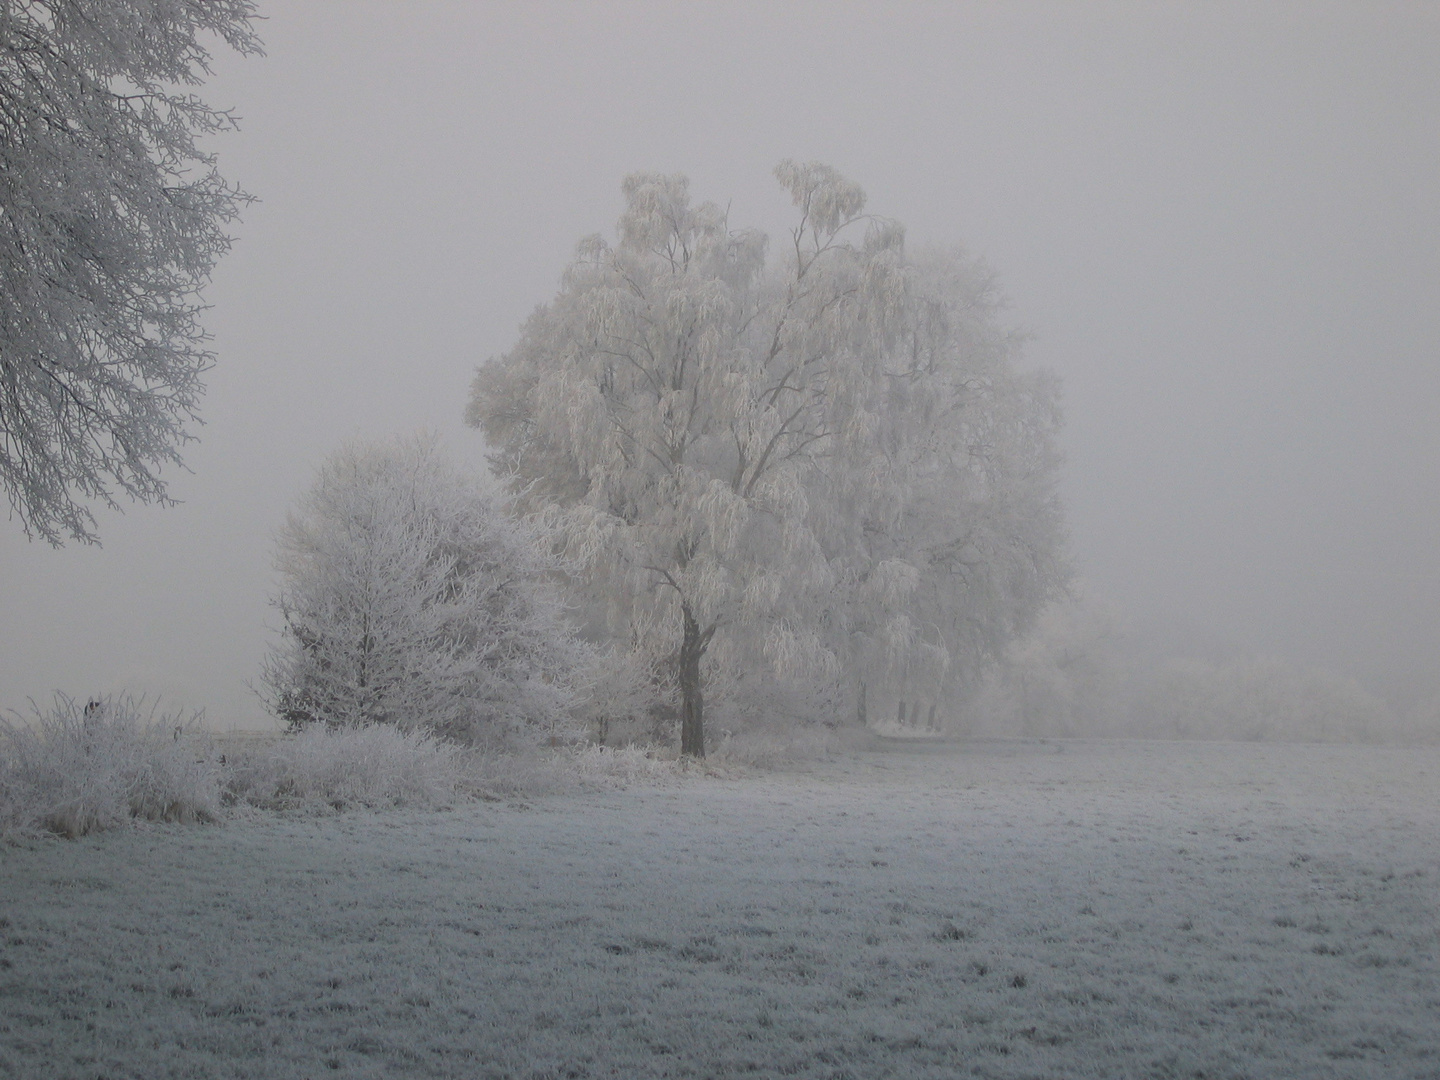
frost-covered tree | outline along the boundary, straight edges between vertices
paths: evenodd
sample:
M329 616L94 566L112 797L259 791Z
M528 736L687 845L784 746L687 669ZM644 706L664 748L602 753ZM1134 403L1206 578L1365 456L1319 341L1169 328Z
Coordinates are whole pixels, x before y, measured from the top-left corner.
M848 659L844 669L862 715L869 704L921 703L934 704L964 696L986 666L1027 629L1068 580L1062 517L1055 489L1059 457L1053 442L1060 423L1055 382L1049 373L1016 371L1017 338L999 326L1001 304L993 274L958 251L930 251L906 261L902 292L865 400L854 405L865 435L836 444L830 460L812 472L808 488L817 531L841 587L831 594L834 649Z
M93 543L96 523L82 498L114 505L117 492L145 502L166 502L161 465L180 462L177 450L197 412L202 372L211 364L197 292L231 242L224 229L248 197L222 179L197 139L233 126L231 114L209 107L188 90L210 73L206 39L213 37L244 54L259 52L252 0L0 0L0 480L26 532L58 545L69 538Z
M1063 576L1051 437L1056 419L1049 382L1018 376L1011 367L1015 341L995 327L996 298L988 276L956 253L908 262L900 226L864 213L864 191L828 166L785 162L775 172L794 200L799 218L779 258L767 266L767 237L753 230L731 230L724 212L711 203L692 205L684 177L631 176L616 242L586 238L554 301L531 316L515 349L478 370L467 415L495 448L493 462L529 507L545 507L560 522L569 550L590 565L589 583L617 637L672 668L681 696L681 751L703 756L704 679L739 682L762 668L794 682L864 694L868 680L917 678L923 668L937 685L970 654L999 647L1030 619Z
M979 693L969 701L961 724L972 734L1083 736L1131 735L1128 722L1132 706L1134 661L1127 653L1119 609L1077 589L1071 597L1047 607L1027 634L1009 643L1001 662L985 673Z
M431 438L344 448L331 457L279 535L277 562L284 584L275 602L283 617L283 637L264 665L263 680L271 709L291 726L391 724L406 730L425 729L455 741L475 742L525 725L564 723L593 655L568 626L562 601L550 578L557 565L544 538L442 457Z

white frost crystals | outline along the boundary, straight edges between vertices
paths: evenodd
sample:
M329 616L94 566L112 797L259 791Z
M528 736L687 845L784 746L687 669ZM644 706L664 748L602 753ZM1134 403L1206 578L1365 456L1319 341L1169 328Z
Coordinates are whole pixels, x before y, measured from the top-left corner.
M635 174L623 182L626 204L613 245L596 236L583 239L554 299L528 319L513 350L479 368L466 418L481 429L525 506L578 526L590 561L584 583L616 646L640 653L680 691L682 752L704 755L702 685L737 703L776 679L813 698L816 716L863 713L865 699L955 696L1061 591L1068 573L1056 483L1056 390L1051 378L1017 371L1018 338L1001 327L994 275L959 251L908 254L900 224L865 213L865 192L827 165L783 162L775 172L796 206L796 225L769 261L767 236L733 228L715 203L692 203L685 177Z
M284 617L283 638L267 660L262 675L268 706L294 729L316 723L352 727L381 723L466 743L486 741L525 725L542 725L557 734L593 662L593 653L567 625L563 603L549 576L559 568L536 525L515 518L474 479L444 460L431 438L345 447L331 457L279 535L277 565L285 582L275 602Z
M133 819L170 821L213 820L221 804L220 770L198 748L203 741L197 717L186 719L145 710L143 702L123 695L81 702L58 694L49 709L33 708L33 715L0 722L0 836L40 830L72 838L114 827Z
M212 363L197 293L231 242L224 229L249 197L223 180L202 140L234 125L230 113L210 107L189 91L208 75L210 56L201 41L218 41L245 55L260 52L251 0L10 0L0 5L0 483L26 532L58 545L69 539L94 542L96 524L84 498L115 506L118 491L142 502L167 502L161 466L180 463L176 447L188 438L202 388L200 375Z

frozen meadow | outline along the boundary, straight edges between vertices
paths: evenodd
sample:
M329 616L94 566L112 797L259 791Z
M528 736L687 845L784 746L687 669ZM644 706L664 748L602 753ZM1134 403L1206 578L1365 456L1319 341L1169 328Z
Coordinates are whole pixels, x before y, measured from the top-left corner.
M629 786L464 804L444 812L357 812L325 817L250 813L218 826L146 825L71 841L46 840L0 849L0 1074L17 1078L624 1077L1440 1077L1440 796L1440 749L1119 741L987 741L927 744L880 740L782 774L684 775Z

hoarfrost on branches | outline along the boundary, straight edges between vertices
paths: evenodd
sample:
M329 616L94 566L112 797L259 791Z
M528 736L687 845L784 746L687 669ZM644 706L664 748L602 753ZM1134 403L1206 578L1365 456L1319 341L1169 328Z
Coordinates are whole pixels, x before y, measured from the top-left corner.
M244 55L260 52L251 0L6 0L0 4L0 479L25 531L57 545L68 539L95 542L95 519L82 500L93 499L115 507L118 492L143 502L167 502L161 466L180 463L177 446L189 438L185 425L195 420L203 372L212 363L197 293L231 242L224 229L249 197L225 182L196 140L233 126L233 117L187 92L209 73L209 56L200 39L212 34Z
M624 181L625 208L614 245L595 235L582 240L557 297L531 317L512 351L478 370L467 415L495 449L493 463L529 507L547 509L590 560L586 581L614 636L668 669L680 695L682 752L704 755L704 684L744 693L767 675L805 685L832 704L848 696L861 714L867 692L902 693L907 683L944 693L1024 628L1065 582L1053 436L1059 422L1052 380L1014 370L1017 340L997 326L999 302L991 274L958 252L908 257L900 224L864 214L865 192L827 165L783 162L776 171L799 216L779 259L767 263L767 236L733 228L716 204L692 203L684 176L634 175Z
M283 639L267 661L262 677L273 712L292 726L392 724L404 730L425 729L458 742L480 742L530 724L561 731L594 656L567 624L565 607L548 576L558 567L537 528L512 516L469 477L444 460L431 439L346 447L331 457L279 535L277 564L285 582L276 602L284 618Z

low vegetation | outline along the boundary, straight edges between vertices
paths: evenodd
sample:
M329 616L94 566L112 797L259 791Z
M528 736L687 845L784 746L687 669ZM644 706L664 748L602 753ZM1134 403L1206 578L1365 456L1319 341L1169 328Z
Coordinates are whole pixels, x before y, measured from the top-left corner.
M31 715L0 723L0 835L12 838L45 834L74 838L138 822L214 822L263 810L319 815L354 809L443 809L471 799L494 800L575 788L625 786L636 781L660 781L680 768L675 757L648 745L613 748L584 744L516 750L503 754L444 741L429 733L376 724L354 727L311 725L296 732L236 740L214 736L197 721L166 714L129 696L79 702L59 694L48 708L32 707Z
M74 838L136 819L163 821L213 821L222 806L221 769L203 748L205 737L194 722L144 709L143 702L125 696L83 703L59 694L47 710L32 705L32 716L0 723L0 829L7 833L45 831Z
M890 740L807 768L726 779L672 783L460 804L452 811L306 815L257 811L222 828L175 829L165 843L139 830L114 831L99 842L33 844L0 852L0 1075L17 1080L93 1077L359 1078L844 1077L1286 1078L1433 1077L1440 1050L1435 1004L1440 965L1434 886L1440 861L1440 749L1186 742L975 742L926 747Z

